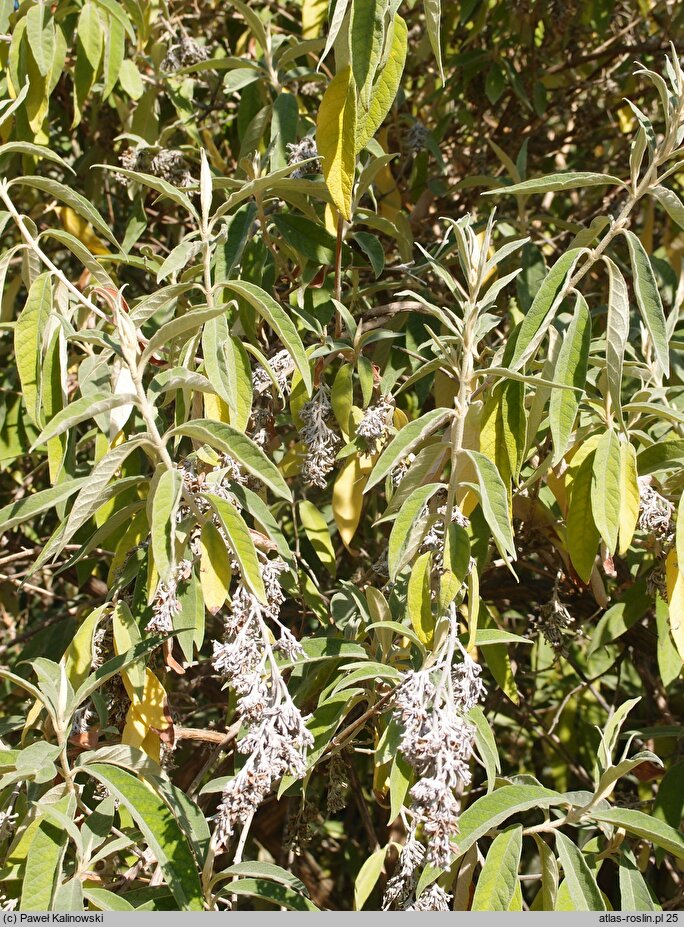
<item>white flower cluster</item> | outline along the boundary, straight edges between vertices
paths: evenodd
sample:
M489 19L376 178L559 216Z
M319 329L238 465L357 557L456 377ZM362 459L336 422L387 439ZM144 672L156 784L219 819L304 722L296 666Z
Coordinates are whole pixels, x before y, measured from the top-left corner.
M288 164L292 165L312 158L316 159L291 172L290 177L294 179L301 179L307 175L321 173L322 170L315 138L311 134L302 138L300 142L287 144L288 156Z
M325 489L327 474L334 468L335 450L341 439L325 424L331 412L331 405L326 387L322 384L310 400L303 405L300 415L305 424L300 433L302 439L307 446L307 454L302 469L302 475L306 484Z
M673 532L672 517L674 513L674 505L659 493L650 485L649 478L640 477L638 481L640 497L640 512L638 524L639 529L653 534L661 541L667 544L672 540Z
M192 564L190 560L184 559L178 563L173 574L166 583L159 581L152 604L153 617L146 626L147 632L170 633L173 629L173 619L182 609L177 597L178 583L189 580L192 572Z
M214 641L213 666L238 694L237 711L248 730L238 743L238 751L247 755L247 760L224 790L217 814L216 835L219 846L226 845L237 825L248 821L275 784L285 775L302 776L306 771L305 756L313 741L301 713L292 700L275 658L274 649L294 658L302 654L301 646L279 620L280 607L285 599L278 578L286 566L282 559L268 560L263 554L262 573L268 602L263 605L243 583L239 584L231 600L229 613L225 620L224 642ZM266 621L274 622L280 630L279 639L271 646L272 636Z
M430 527L423 540L421 547L421 552L429 550L443 550L444 546L446 504L437 507L436 512L437 517ZM454 523L464 528L468 527L470 523L468 518L464 516L458 506L454 505L451 516L451 523ZM422 513L424 518L429 512L427 505Z
M294 369L294 363L288 349L283 349L268 359L268 365L280 389L285 396L289 393L290 385L288 378ZM252 382L254 391L259 393L266 392L273 384L272 378L262 365L258 364L252 374Z
M411 805L409 811L415 826L420 828L423 840L427 845L427 862L440 868L447 868L452 861L453 851L451 840L457 833L460 804L453 790L470 782L470 767L475 731L466 716L483 696L485 691L480 668L467 653L458 640L458 623L456 606L452 603L448 615L450 625L448 638L430 668L406 674L397 692L394 716L403 728L400 750L420 777L410 791ZM463 660L454 665L454 656L458 650Z
M567 646L567 639L571 631L574 620L564 603L560 600L558 592L558 584L556 584L550 601L541 607L539 615L532 617L530 624L531 628L540 632L557 654L566 655L568 651Z
M357 435L365 438L369 455L375 455L386 442L389 436L388 430L394 411L394 401L390 395L382 398L380 402L367 408L356 430Z

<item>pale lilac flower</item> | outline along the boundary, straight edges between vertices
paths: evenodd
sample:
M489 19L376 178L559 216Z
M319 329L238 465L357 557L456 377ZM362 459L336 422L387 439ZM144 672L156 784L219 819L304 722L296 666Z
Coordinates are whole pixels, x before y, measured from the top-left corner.
M399 749L420 777L410 791L411 804L409 810L414 828L419 825L427 847L426 862L441 868L448 868L453 858L452 838L457 835L460 804L453 791L470 782L470 762L473 752L475 729L465 716L485 695L480 668L465 651L458 640L458 616L456 605L452 603L448 610L449 628L448 638L434 657L434 664L426 669L406 673L395 697L394 717L403 728ZM460 652L461 660L454 664L454 655Z
M322 384L315 394L301 409L300 415L305 424L300 433L302 439L307 446L307 453L301 472L306 484L323 488L327 485L326 475L333 469L335 458L335 449L341 440L325 423L332 411L326 387Z
M380 402L367 408L356 430L356 434L365 439L369 455L374 455L386 442L389 436L389 426L394 410L394 401L390 395L382 398Z
M427 888L413 904L403 909L405 910L418 912L423 911L449 912L452 896L443 890L437 883L434 883Z

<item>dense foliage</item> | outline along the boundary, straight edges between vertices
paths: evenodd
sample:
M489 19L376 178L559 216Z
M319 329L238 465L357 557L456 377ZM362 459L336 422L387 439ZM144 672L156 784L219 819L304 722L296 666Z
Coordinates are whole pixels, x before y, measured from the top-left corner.
M0 0L0 494L0 876L4 909L73 911L142 909L649 910L682 906L683 814L684 490L684 205L677 192L684 170L684 5L665 2L463 0L278 0L196 4L186 0Z

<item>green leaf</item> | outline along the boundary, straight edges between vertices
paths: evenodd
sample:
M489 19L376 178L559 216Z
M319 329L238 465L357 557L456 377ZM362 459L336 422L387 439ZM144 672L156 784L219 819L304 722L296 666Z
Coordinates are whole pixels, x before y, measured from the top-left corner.
M655 198L665 210L670 217L675 222L682 228L684 228L684 205L678 195L673 191L661 185L656 185L648 190L649 194Z
M621 390L624 356L629 335L630 321L629 296L625 279L617 266L611 259L604 255L603 259L607 266L609 278L609 288L606 333L606 368L609 393L613 411L619 423L622 424L623 418L621 403Z
M288 886L299 893L308 896L308 891L304 883L297 877L285 869L272 863L261 861L247 861L234 864L221 872L221 876L247 876L262 877Z
M548 273L541 284L528 311L521 324L509 366L514 371L523 367L535 352L546 330L550 324L563 298L566 284L585 249L571 249L559 258Z
M54 823L42 820L37 829L29 847L26 862L26 868L22 884L20 907L20 911L51 911L56 884L60 874L62 861L66 847L67 835L65 831Z
M357 119L356 88L351 67L345 67L330 82L319 107L316 135L317 148L322 161L323 174L332 200L338 210L347 221L351 221L352 199L356 160L356 125Z
M136 909L123 896L105 889L92 887L88 886L84 886L83 893L86 899L93 904L96 910L103 911L133 911Z
M534 910L551 911L555 910L559 879L558 866L554 853L543 838L539 835L533 834L539 855L541 867L541 887L534 903Z
M30 46L31 52L40 73L44 77L48 75L51 69L55 48L55 29L49 5L43 2L36 2L30 7L26 16L26 35Z
M651 339L658 368L664 377L669 376L669 352L666 322L661 298L649 257L639 239L630 230L623 230L629 249L634 281L634 290L641 315Z
M38 426L42 426L41 405L40 399L43 367L43 346L48 318L52 309L53 298L51 273L43 273L33 281L25 304L16 322L14 333L14 353L27 411L32 421Z
M91 473L85 485L80 491L74 502L73 506L66 524L63 543L68 543L79 528L95 513L102 503L103 492L129 455L145 443L145 437L131 439L113 448L100 460Z
M594 521L592 507L592 492L594 451L585 458L580 466L572 482L570 499L566 523L568 552L574 567L583 582L588 583L593 569L600 535Z
M395 15L393 27L392 42L388 57L381 67L368 101L360 101L357 124L356 151L361 151L373 137L384 121L389 112L398 92L405 64L408 44L408 30L405 22L400 15Z
M201 326L218 316L225 314L227 307L222 306L191 310L159 327L151 337L143 352L140 363L145 364L153 354L161 348L170 344L172 340L184 334L198 330Z
M624 183L618 178L614 176L601 173L566 171L528 180L508 186L500 187L494 190L485 191L483 195L504 194L526 195L565 190L571 190L601 185L616 185L624 187Z
M336 570L336 557L327 522L321 513L311 501L301 500L298 506L300 519L307 537L312 545L317 556L334 577Z
M654 903L642 874L634 863L624 857L620 860L619 869L620 910L639 912L661 910Z
M87 483L89 477L82 477L29 495L0 509L0 533L4 534L16 526L32 519L36 516L58 505L67 499Z
M309 899L286 886L263 878L245 878L233 882L222 892L232 894L256 897L292 911L320 911Z
M620 517L621 499L621 471L620 442L615 432L611 429L603 434L596 448L592 470L591 493L591 506L594 522L611 555L616 552Z
M405 557L410 551L410 543L413 527L429 500L444 484L440 483L430 483L423 486L417 487L404 502L397 514L390 536L388 544L388 567L390 579L394 581L398 572L406 563Z
M159 798L150 785L122 769L105 764L94 764L86 767L88 774L99 780L131 815L153 853L181 910L203 910L202 891L197 870L197 865L186 839L174 816L163 801Z
M587 304L583 297L578 296L574 316L564 336L554 370L554 381L559 384L576 387L581 390L585 388L591 337L591 321ZM549 421L554 447L554 461L558 462L564 454L574 425L579 405L579 394L574 391L557 389L552 391L549 408Z
M163 472L156 485L152 499L151 542L155 565L161 581L166 583L171 576L175 562L175 543L176 517L181 497L183 478L179 470L175 468Z
M439 407L426 413L402 427L394 438L381 454L372 471L364 489L364 493L381 481L393 468L399 461L410 453L425 439L453 416L453 411Z
M653 816L640 811L629 809L614 808L609 810L593 809L588 816L594 820L615 825L642 839L647 840L670 853L680 860L684 860L684 837L680 831Z
M251 439L230 425L208 419L198 419L172 429L167 436L183 435L205 443L235 459L244 469L267 485L279 498L292 501L291 492L280 472L275 465Z
M263 604L267 601L257 553L246 523L234 506L212 493L205 493L204 497L212 506L218 515L241 571L243 579L246 584Z
M563 869L565 883L575 910L594 911L605 911L605 903L591 871L582 853L572 841L560 831L556 831L555 836L559 860Z
M388 847L385 847L374 852L366 859L356 877L354 885L354 911L361 911L366 901L375 887L382 872Z
M465 854L471 847L491 830L496 828L513 815L535 809L541 810L553 806L568 804L567 798L560 793L536 785L506 785L478 799L461 814L459 820L458 848L461 855ZM440 875L441 870L426 865L419 880L416 892L417 896Z
M463 451L464 455L472 461L477 473L480 491L480 498L483 514L494 538L497 547L505 559L507 554L514 560L516 556L515 545L509 513L507 491L496 465L482 453L475 451Z
M382 52L385 28L385 8L387 4L381 0L353 0L349 28L349 45L352 70L360 101L370 100L372 85Z
M423 6L427 31L431 47L436 60L442 82L445 80L442 60L441 43L441 0L423 0Z
M290 354L296 367L303 379L309 395L312 387L311 373L305 350L295 326L290 317L282 308L266 291L252 283L245 281L231 281L223 281L222 286L232 291L250 304L276 333L284 346Z
M492 843L478 879L470 910L477 911L508 911L518 881L517 877L522 847L522 827L517 825L498 835Z
M68 206L93 225L98 234L107 239L118 249L118 244L109 226L91 203L79 193L59 182L50 178L30 175L17 178L10 182L9 186L24 185L37 189L56 198L61 202Z
M97 71L102 55L103 49L104 35L100 18L96 5L87 1L83 6L79 18L77 28L78 39L93 70Z
M434 635L435 623L432 611L430 572L431 552L429 551L420 555L414 564L409 577L407 592L407 610L413 627L418 637L424 645L431 648Z
M53 438L71 429L76 425L95 417L100 413L128 404L137 402L137 396L130 394L119 394L95 392L70 403L52 418L33 444L32 450Z

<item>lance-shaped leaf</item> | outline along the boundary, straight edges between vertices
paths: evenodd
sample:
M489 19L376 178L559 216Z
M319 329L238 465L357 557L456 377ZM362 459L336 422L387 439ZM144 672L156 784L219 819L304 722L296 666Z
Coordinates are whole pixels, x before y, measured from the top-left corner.
M637 461L635 448L626 440L620 442L620 505L619 528L619 545L618 552L623 556L629 548L637 525L640 509L640 496L637 471Z
M27 521L59 504L67 499L77 491L88 481L89 477L82 477L27 496L0 509L0 534L4 534L12 528Z
M352 70L360 101L369 102L375 74L382 54L385 34L385 16L386 0L353 0L350 20L349 43Z
M357 119L356 88L351 67L347 66L332 79L322 99L318 113L316 139L318 152L321 157L324 177L331 197L338 210L346 220L351 221L352 197L356 159L356 125Z
M477 475L480 492L480 499L483 514L491 531L496 545L505 560L507 555L512 559L516 558L515 546L508 506L508 495L503 481L495 464L482 453L475 451L463 451L464 455L470 459L474 465Z
M249 303L276 333L284 346L290 354L310 394L312 385L310 368L304 347L295 326L290 317L276 301L266 291L252 283L245 281L236 281L232 280L221 283L222 287L231 290L237 295Z
M565 882L575 910L596 911L605 911L605 903L591 871L582 853L572 840L559 831L556 831L556 842L559 860L563 869Z
M586 378L591 337L591 320L586 301L579 294L573 319L563 338L554 371L554 381L560 385L576 387L578 391L557 389L552 391L549 409L549 422L554 445L554 462L560 460L564 454L575 422L581 393L586 383Z
M638 237L628 230L623 230L629 249L634 281L634 290L641 315L651 339L658 368L665 378L669 375L669 350L666 324L663 305L649 257Z
M398 91L406 59L407 51L408 33L406 23L400 16L395 15L392 42L387 61L383 64L366 106L362 100L358 111L356 149L360 152L379 129L390 110Z
M684 228L684 205L678 195L673 191L661 185L656 185L648 191L660 204L665 210L670 217L675 222L682 228Z
M518 882L518 870L522 848L522 827L518 825L507 830L497 836L492 843L478 879L471 907L472 911L507 911L511 902Z
M152 501L151 539L155 565L162 582L167 582L172 572L175 562L175 539L176 517L180 501L183 483L183 477L179 470L175 468L163 472L156 485Z
M527 313L522 321L511 359L508 365L512 370L521 369L533 355L564 296L566 283L585 249L572 249L564 254L553 266L542 282Z
M172 429L167 436L183 435L205 443L235 459L243 468L266 484L278 497L291 502L292 496L288 486L277 467L251 439L228 424L207 419L198 419Z
M485 195L500 194L513 194L518 195L537 194L565 190L571 190L602 185L616 185L624 187L624 182L615 176L601 173L568 171L535 178L511 185L491 190L485 191Z
M383 479L399 461L410 453L424 440L453 416L452 410L441 408L430 411L410 422L400 429L398 433L383 452L374 467L364 491L367 491Z
M594 456L591 489L591 505L594 522L611 555L617 550L617 541L620 521L621 499L621 471L620 442L615 432L611 429L604 433L597 446Z
M32 421L40 427L43 423L41 416L40 401L43 366L43 344L45 332L52 306L52 282L50 273L43 273L34 280L30 288L27 300L17 320L14 333L14 352L26 408Z
M22 176L10 182L10 187L19 184L32 187L50 195L71 208L77 213L93 225L96 231L118 248L118 244L109 226L91 203L81 194L59 182L50 178L38 176Z
M130 814L153 853L181 910L203 910L202 893L196 862L186 838L171 811L148 783L120 768L104 764L93 764L85 767L88 774L99 780Z
M208 492L204 497L212 505L220 520L235 558L239 565L244 582L262 603L266 603L266 596L257 553L249 529L244 520L235 507L228 502Z
M595 523L592 511L592 479L594 456L593 452L585 458L574 477L571 487L571 493L566 524L568 552L577 573L584 582L588 584L593 568L600 535Z
M680 831L649 814L634 809L611 808L613 809L595 809L591 811L590 816L593 820L612 824L640 838L648 841L670 853L680 860L684 860L684 837Z
M431 47L436 60L442 82L444 82L444 76L441 46L441 21L442 17L441 8L441 0L423 0L423 5L426 27Z
M626 281L616 264L608 257L604 255L603 259L608 269L609 285L606 336L606 368L609 393L613 411L618 421L622 426L623 418L621 403L621 387L624 356L629 334L630 322L629 299Z
M620 861L619 866L620 910L637 912L661 910L653 903L646 881L635 863L625 855Z
M104 412L137 401L137 396L130 394L119 394L96 392L70 403L54 416L33 444L32 450L44 443L79 424Z

